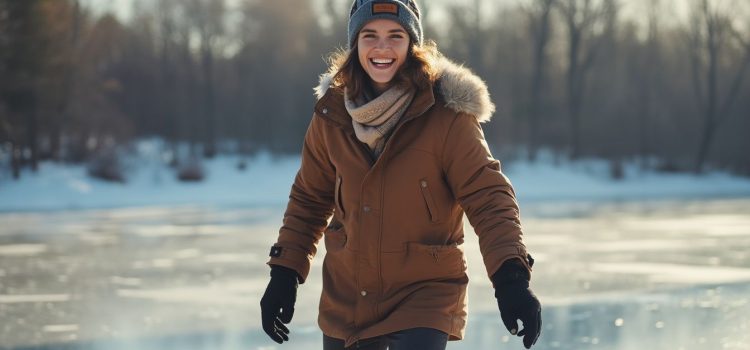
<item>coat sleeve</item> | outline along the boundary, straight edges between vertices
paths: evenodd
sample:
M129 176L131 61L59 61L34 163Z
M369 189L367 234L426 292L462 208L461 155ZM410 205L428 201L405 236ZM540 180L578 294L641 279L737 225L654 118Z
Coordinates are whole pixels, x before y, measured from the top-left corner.
M300 283L304 283L309 273L311 263L317 251L317 245L321 237L334 208L335 168L331 162L324 141L323 122L319 116L314 115L309 125L304 138L301 157L301 166L297 173L291 189L288 202L277 241L271 251L271 257L267 264L284 266L295 270L300 276Z
M454 119L445 139L442 162L446 180L467 216L479 239L480 250L489 278L493 275L506 260L518 258L531 273L531 268L528 263L526 249L522 239L522 232L519 209L513 188L508 178L502 173L499 161L492 157L479 121L472 115L460 112Z

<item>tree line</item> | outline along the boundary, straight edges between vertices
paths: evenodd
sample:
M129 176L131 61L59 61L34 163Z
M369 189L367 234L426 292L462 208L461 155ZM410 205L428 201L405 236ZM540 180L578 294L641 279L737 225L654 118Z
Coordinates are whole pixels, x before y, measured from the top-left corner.
M128 22L109 14L97 16L77 0L0 0L0 161L17 179L25 168L35 170L40 161L87 162L134 139L157 137L165 140L171 164L225 152L251 153L264 149L277 153L298 153L315 102L311 90L326 67L325 56L345 43L349 0L242 0L230 3L223 0L158 0L139 2ZM527 0L498 8L496 1L474 0L444 5L421 1L426 37L435 40L443 53L475 71L486 81L499 111L485 128L485 135L499 159L522 157L534 161L544 149L560 160L599 157L610 160L615 172L627 160L637 160L644 169L702 172L707 169L722 169L750 176L750 84L746 83L750 61L750 7L739 0L689 0L688 18L673 19L673 7L687 0L653 0L636 16L624 16L625 8L633 3L617 0ZM430 19L439 12L443 15L438 21Z

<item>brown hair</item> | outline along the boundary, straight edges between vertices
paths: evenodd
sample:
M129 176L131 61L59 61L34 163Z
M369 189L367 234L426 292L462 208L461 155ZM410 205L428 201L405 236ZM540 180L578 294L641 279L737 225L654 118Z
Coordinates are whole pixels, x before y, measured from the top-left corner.
M418 90L429 88L438 76L435 67L435 63L441 56L434 41L428 40L422 45L411 44L407 54L406 60L393 77L392 83L410 85ZM359 62L356 41L350 50L340 49L330 55L329 60L330 67L329 73L333 74L333 86L342 90L346 87L351 96L359 96L363 91L364 86L369 82L369 77Z

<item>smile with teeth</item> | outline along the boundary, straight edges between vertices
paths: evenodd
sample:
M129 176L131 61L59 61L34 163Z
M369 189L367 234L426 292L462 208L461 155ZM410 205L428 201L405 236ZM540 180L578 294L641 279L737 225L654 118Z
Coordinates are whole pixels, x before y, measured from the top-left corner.
M373 65L377 68L389 68L395 61L395 59L387 58L371 58L370 60Z

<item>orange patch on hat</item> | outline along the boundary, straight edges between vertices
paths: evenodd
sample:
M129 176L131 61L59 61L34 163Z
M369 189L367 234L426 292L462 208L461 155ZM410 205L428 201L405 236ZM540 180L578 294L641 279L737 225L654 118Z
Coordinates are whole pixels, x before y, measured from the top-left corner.
M372 11L373 15L377 14L386 13L392 14L398 16L398 7L396 4L388 3L373 3L372 6Z

